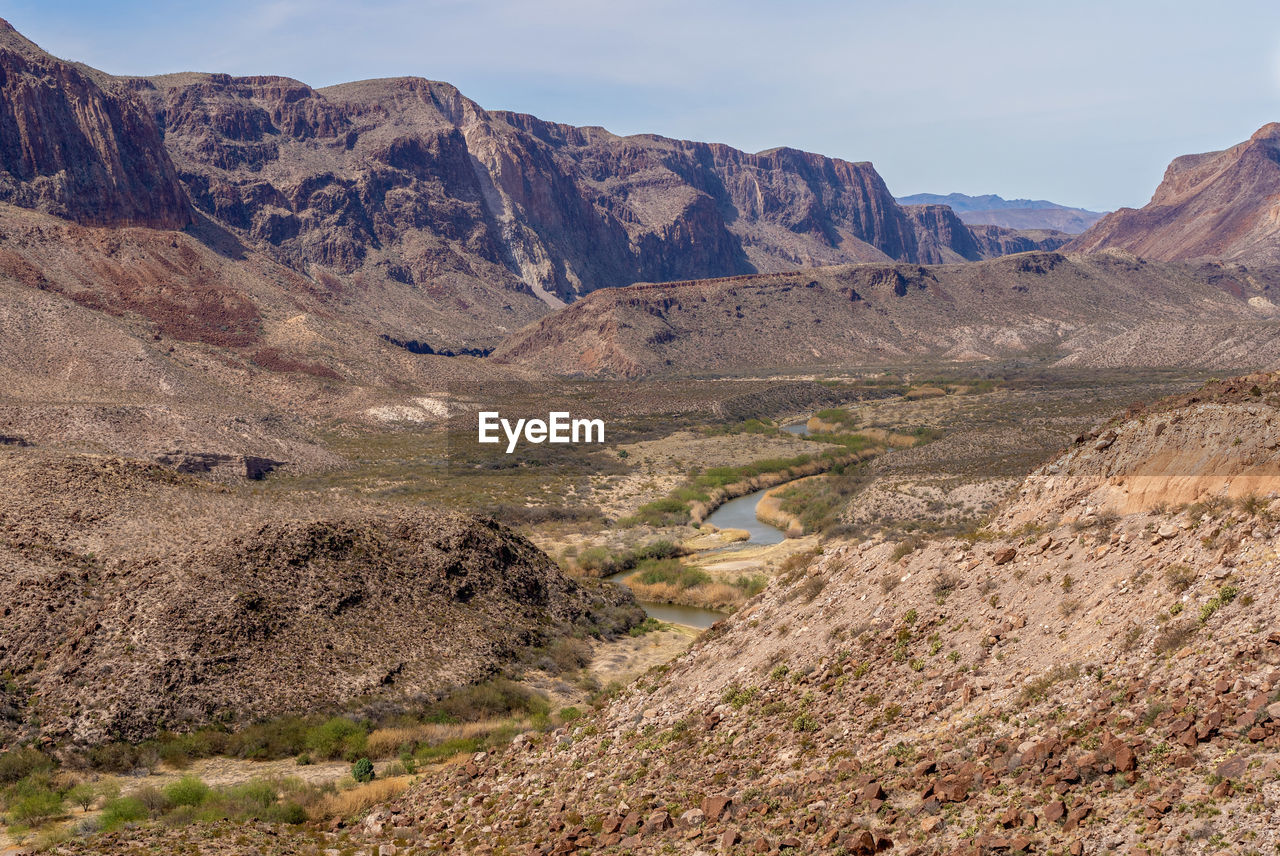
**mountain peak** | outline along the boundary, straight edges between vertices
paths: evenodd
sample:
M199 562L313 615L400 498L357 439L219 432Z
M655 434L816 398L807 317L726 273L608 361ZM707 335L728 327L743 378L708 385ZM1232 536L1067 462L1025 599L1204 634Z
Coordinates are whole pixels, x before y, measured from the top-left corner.
M1148 258L1166 260L1207 258L1259 262L1280 262L1280 247L1277 243L1275 198L1280 194L1280 165L1270 150L1280 138L1280 123L1268 123L1255 132L1249 140L1221 151L1182 156L1173 160L1148 204L1140 209L1124 209L1110 214L1069 246L1072 250L1091 251L1118 247Z

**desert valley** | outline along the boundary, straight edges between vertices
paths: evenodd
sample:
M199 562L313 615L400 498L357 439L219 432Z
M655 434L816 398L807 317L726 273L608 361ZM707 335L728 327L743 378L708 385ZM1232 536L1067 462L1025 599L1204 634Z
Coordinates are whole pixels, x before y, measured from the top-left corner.
M0 20L0 854L487 854L1268 854L1280 846L1280 123L1225 150L1175 158L1146 206L1103 212L1042 200L926 193L895 197L874 166L785 147L756 152L651 134L623 135L480 106L450 84L405 76L316 87L286 77L194 72L122 77L52 55ZM602 425L600 442L476 442L481 412L512 420L567 414Z

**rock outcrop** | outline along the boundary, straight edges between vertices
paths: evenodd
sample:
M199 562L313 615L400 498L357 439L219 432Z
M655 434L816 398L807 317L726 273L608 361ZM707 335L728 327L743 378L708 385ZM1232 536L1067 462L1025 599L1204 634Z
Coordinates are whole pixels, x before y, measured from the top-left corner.
M392 709L486 677L519 661L529 647L553 641L580 626L623 630L644 617L623 587L572 581L532 544L488 519L428 510L380 515L317 507L309 516L271 503L249 508L230 491L166 469L117 459L0 449L4 458L0 490L0 667L24 689L16 721L0 722L0 744L38 735L72 741L139 740L158 731L347 707L358 700ZM200 509L190 514L171 516L172 508Z
M0 201L49 212L83 224L181 229L193 222L190 207L152 115L130 94L128 83L52 57L18 34L8 23L0 20Z

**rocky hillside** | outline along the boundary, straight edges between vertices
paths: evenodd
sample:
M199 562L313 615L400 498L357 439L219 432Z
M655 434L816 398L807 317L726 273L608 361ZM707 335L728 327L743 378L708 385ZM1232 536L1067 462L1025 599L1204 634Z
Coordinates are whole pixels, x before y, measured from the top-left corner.
M511 336L493 355L495 360L563 374L636 376L660 372L718 372L764 368L938 360L974 360L1032 354L1083 355L1078 362L1106 364L1109 355L1120 365L1195 365L1224 360L1236 368L1271 364L1280 359L1275 337L1275 308L1267 297L1274 272L1228 266L1149 263L1121 253L1088 256L1035 252L961 266L855 265L771 275L612 289L593 294ZM1161 348L1157 338L1136 349L1131 334L1155 322L1201 333L1202 348L1189 350ZM1214 348L1243 331L1257 347Z
M1280 258L1280 212L1274 199L1280 191L1280 124L1272 123L1260 128L1249 140L1223 151L1183 156L1172 161L1150 202L1141 209L1121 209L1109 215L1072 243L1068 249L1090 252L1106 248L1121 248L1148 258L1168 260L1206 258L1270 264Z
M0 721L0 745L22 736L91 743L107 739L140 739L161 729L182 730L214 722L245 723L264 717L379 703L385 711L491 675L576 627L608 632L623 629L644 617L621 587L573 583L536 547L489 520L427 510L389 516L342 509L256 501L166 469L106 457L62 456L31 448L0 447L0 671L18 696Z
M1277 514L1273 500L1280 476L1254 485L1268 493L1234 504L1210 484L1195 504L1139 510L1090 505L1084 495L1039 493L1053 469L1075 473L1086 449L1093 487L1128 466L1123 444L1103 432L1029 480L1022 495L976 539L929 542L911 551L889 543L831 544L815 564L778 582L668 666L655 669L591 717L546 735L528 734L500 753L436 772L406 797L369 817L362 826L370 850L394 840L400 852L777 852L941 854L1270 852L1278 843L1280 755L1280 634L1275 633ZM1184 437L1225 456L1233 447L1217 416L1187 401L1170 403L1163 419L1177 420ZM1266 389L1237 427L1265 435L1275 410L1274 378L1253 384ZM1119 423L1119 436L1148 429L1137 418Z
M1082 233L1103 217L1103 213L1062 205L1045 200L1017 199L1008 200L993 194L974 196L959 193L941 194L922 193L897 198L901 205L945 205L951 208L964 223L971 226L988 225L1027 230L1053 230L1072 235Z
M190 208L153 117L131 94L128 83L51 57L17 33L8 23L0 19L0 201L49 212L83 224L180 229L193 222Z

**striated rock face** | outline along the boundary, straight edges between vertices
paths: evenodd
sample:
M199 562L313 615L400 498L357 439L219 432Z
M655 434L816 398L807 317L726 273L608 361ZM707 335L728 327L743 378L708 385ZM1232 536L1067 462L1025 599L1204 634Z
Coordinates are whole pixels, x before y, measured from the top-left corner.
M977 225L968 227L984 258L991 258L1004 255L1041 250L1046 251L1056 250L1071 242L1072 236L1061 231L1041 229L1014 229L993 225Z
M437 288L452 279L479 279L513 291L530 288L553 306L603 286L763 272L856 261L956 261L987 256L996 245L982 243L943 205L923 218L898 205L870 163L854 163L785 148L750 154L722 145L683 141L648 135L619 137L599 128L575 128L516 113L484 110L447 84L411 78L364 81L317 90L285 78L182 74L131 82L152 109L196 208L299 268L318 264L339 273Z
M1169 260L1203 258L1273 263L1280 258L1280 152L1280 123L1271 123L1258 130L1250 139L1227 150L1179 157L1171 163L1150 202L1141 209L1121 209L1104 218L1072 243L1069 249L1091 252L1108 248L1120 248L1148 258Z
M751 154L725 146L644 135L619 137L599 128L562 125L517 113L484 110L448 84L413 78L362 81L318 90L284 77L184 73L148 78L119 78L53 58L3 23L0 39L0 199L87 225L185 229L229 259L259 253L307 277L328 295L361 294L358 311L373 317L379 334L451 348L489 347L529 317L603 287L643 282L709 278L856 262L956 263L1049 244L982 236L971 230L946 206L901 207L872 166L784 148ZM459 329L457 322L482 321L483 332Z
M49 212L83 224L181 229L192 221L188 203L152 116L134 100L122 82L49 56L0 19L0 201Z

